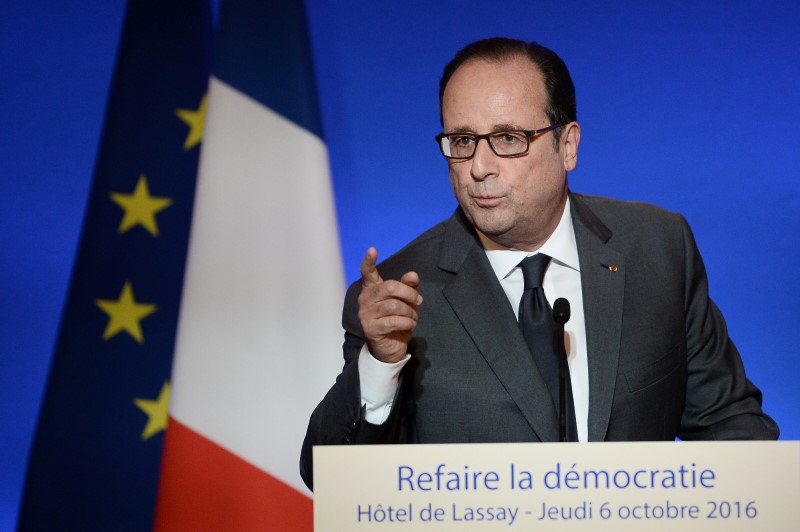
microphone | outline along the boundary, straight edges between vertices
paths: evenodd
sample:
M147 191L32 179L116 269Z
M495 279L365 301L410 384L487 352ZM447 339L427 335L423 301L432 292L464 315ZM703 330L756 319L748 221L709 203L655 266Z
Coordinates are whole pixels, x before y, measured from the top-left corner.
M559 298L554 302L553 309L553 319L559 326L563 327L566 322L569 321L571 312L570 308L570 304L568 300L564 298Z
M566 432L566 389L567 357L564 342L564 325L570 318L570 304L568 300L564 298L557 298L553 305L553 318L558 326L557 335L557 350L559 361L559 425L560 441L563 442L567 441Z

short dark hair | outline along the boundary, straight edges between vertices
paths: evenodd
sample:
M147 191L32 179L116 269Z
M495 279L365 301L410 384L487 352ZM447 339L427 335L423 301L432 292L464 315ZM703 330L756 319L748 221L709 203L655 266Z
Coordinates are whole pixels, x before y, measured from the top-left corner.
M497 37L473 42L461 49L445 67L439 84L440 121L442 121L442 106L444 91L449 81L458 68L468 61L478 59L496 62L503 62L515 57L527 57L543 74L548 100L545 111L552 124L566 124L576 120L576 101L574 84L565 63L555 52L535 42L527 42L516 39ZM561 129L556 129L553 134L556 148L561 135Z

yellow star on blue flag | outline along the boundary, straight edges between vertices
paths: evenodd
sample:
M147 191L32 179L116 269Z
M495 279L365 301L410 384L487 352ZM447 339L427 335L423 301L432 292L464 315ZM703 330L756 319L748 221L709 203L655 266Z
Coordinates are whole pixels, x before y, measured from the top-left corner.
M139 303L135 301L132 287L130 282L126 282L117 300L96 299L94 303L110 317L103 334L103 340L107 340L124 331L141 344L145 341L141 330L140 321L157 310L157 306L152 304Z
M141 435L141 440L146 440L166 429L168 422L168 406L170 394L170 386L168 382L164 382L158 397L154 400L138 398L134 399L134 404L148 416L148 420Z
M172 198L150 196L146 175L142 174L139 178L135 188L132 194L111 193L109 197L124 210L124 216L117 231L121 234L139 224L154 236L158 236L159 232L155 217L157 213L172 205Z
M176 114L190 129L182 148L187 151L196 146L202 141L204 130L204 126L207 107L207 95L204 95L197 110L187 109L177 109Z

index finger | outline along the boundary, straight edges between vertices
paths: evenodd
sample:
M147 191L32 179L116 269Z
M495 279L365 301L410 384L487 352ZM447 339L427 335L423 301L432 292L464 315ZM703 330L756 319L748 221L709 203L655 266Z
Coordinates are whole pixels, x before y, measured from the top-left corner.
M376 263L377 265L377 251L375 247L370 247L367 252L360 266L360 270L362 277L362 284L364 287L381 283L383 281L377 270Z

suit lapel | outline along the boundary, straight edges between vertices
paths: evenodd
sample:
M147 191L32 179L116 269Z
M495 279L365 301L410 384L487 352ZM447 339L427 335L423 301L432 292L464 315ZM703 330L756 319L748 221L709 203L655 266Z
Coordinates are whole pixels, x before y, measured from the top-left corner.
M443 290L443 294L485 360L514 401L541 441L558 441L558 423L555 409L545 384L532 359L508 301L476 236L459 210L448 223L439 267L455 274L452 281Z
M617 377L621 334L625 277L625 256L607 244L611 236L611 232L578 196L571 194L573 221L580 263L587 345L589 384L589 402L588 429L590 441L604 441L608 428Z

